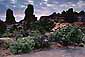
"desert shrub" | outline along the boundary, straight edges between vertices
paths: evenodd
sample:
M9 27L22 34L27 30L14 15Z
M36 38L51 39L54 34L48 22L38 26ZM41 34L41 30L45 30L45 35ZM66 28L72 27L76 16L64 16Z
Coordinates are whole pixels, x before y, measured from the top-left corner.
M42 48L46 48L50 47L50 42L48 36L44 35L42 35L36 38L34 38L35 44L35 49L38 48L36 49Z
M54 22L46 19L47 20L39 21L41 20L31 23L31 26L30 26L32 30L38 30L43 34L47 32L50 32L51 30L54 26L53 27Z
M64 45L68 45L78 43L76 44L82 43L83 40L82 40L84 36L84 35L81 30L82 29L77 28L79 27L73 26L67 26L63 28L58 31L57 31L53 33L53 37L51 38L55 39L53 40L60 43Z
M24 53L29 52L34 48L35 44L35 43L32 37L25 37L23 38L19 38L14 42L10 43L10 46L9 47L11 52L15 54L20 53Z
M29 36L31 36L35 38L41 36L41 33L37 30L31 30L33 31L29 32Z
M7 32L6 32L1 36L4 37L12 37L13 33Z
M85 27L79 27L84 34L85 34Z
M49 41L49 40L48 36L47 36L43 34L43 35L37 30L33 31L31 31L29 35L33 37L34 37L35 46L33 47L36 49L42 48L46 48L50 46Z
M29 33L29 37L26 37L22 38L24 37L20 38L22 37L15 39L17 40L9 44L10 51L15 54L20 53L30 52L31 50L35 49L46 48L50 47L50 44L48 36L44 35L43 35L38 31L32 31Z

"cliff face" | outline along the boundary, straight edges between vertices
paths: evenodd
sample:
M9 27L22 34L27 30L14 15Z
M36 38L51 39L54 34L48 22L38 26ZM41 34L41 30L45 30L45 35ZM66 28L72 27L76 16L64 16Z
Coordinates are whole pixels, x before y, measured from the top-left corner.
M13 16L13 11L11 9L7 9L6 14L6 19L5 23L8 24L12 24L16 23L14 15Z
M84 11L80 11L79 13L73 10L73 8L71 8L66 11L62 11L64 12L58 13L54 12L54 13L48 16L41 16L40 20L46 20L46 19L57 22L66 22L70 23L77 22L85 22L85 12Z
M25 11L25 16L23 20L21 20L18 24L15 20L15 16L14 18L13 11L11 9L7 9L6 14L6 21L5 22L6 26L12 27L10 26L13 25L17 24L23 27L25 28L23 29L27 29L30 28L30 23L33 22L37 21L37 17L35 17L34 13L34 9L33 5L29 4L28 5Z
M25 11L25 15L24 20L25 29L28 29L30 27L30 23L33 22L37 21L37 17L35 17L34 13L34 9L33 5L29 4L26 9Z

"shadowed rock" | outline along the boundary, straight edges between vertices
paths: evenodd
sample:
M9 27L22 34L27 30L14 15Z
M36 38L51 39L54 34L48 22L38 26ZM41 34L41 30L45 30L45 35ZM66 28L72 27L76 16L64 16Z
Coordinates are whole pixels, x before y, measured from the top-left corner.
M4 33L6 28L6 27L3 21L1 19L0 22L0 34Z
M7 9L6 14L6 22L5 20L6 24L12 24L16 23L15 18L13 15L13 11L11 9Z
M24 27L25 25L26 29L28 29L30 25L30 23L36 21L37 19L33 13L34 13L34 9L33 5L29 4L26 9L25 12L24 22L25 20L24 24L25 23Z

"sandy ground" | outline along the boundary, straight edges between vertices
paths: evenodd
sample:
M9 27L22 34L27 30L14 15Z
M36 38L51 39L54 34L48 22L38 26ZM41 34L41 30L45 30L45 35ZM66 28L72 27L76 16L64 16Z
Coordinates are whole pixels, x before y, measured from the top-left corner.
M69 49L65 48L60 48L47 50L36 52L32 52L29 54L24 54L18 55L6 56L9 57L85 57L85 48L81 48L80 47L76 48L67 48Z

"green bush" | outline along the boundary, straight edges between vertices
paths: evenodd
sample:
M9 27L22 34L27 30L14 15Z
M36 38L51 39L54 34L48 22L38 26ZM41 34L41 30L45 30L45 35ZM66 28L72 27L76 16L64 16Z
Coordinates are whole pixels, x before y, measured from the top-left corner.
M41 22L41 20L31 23L31 26L30 26L32 30L39 30L41 34L42 33L43 34L47 32L50 32L51 30L54 26L53 27L54 22L47 19L46 20L42 20Z
M23 38L19 38L14 42L10 43L10 46L9 47L12 53L16 54L21 53L25 53L29 52L34 48L35 44L35 43L32 37L25 37Z
M33 37L34 37L35 46L33 47L36 49L42 48L46 48L50 46L49 41L49 40L48 36L44 35L43 35L37 30L35 31L31 31L29 35Z
M85 27L79 27L84 34L85 34Z
M63 28L58 31L57 31L53 33L53 37L52 37L54 41L61 43L64 45L68 45L78 43L76 44L82 43L83 40L82 40L84 36L84 35L81 30L82 29L77 28L79 27L73 26L67 26Z
M35 44L35 49L38 48L36 49L42 48L46 48L50 47L50 42L48 36L44 35L39 36L41 37L34 38Z
M37 31L31 31L29 35L33 37L34 37L35 47L34 45L35 50L36 48L40 48L40 41L39 40L41 36L41 33L40 32L36 30Z
M12 37L13 33L7 32L6 32L1 36L4 37Z

